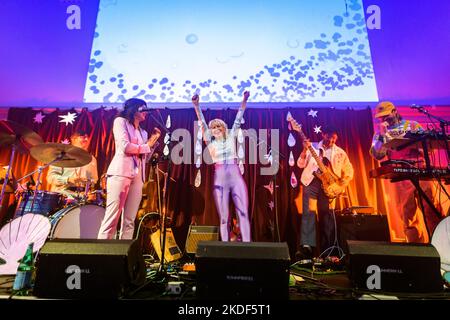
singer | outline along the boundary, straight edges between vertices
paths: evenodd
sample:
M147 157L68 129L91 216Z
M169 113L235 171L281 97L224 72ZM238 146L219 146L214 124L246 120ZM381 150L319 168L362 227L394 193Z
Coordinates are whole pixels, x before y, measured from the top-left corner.
M415 121L409 120L403 120L393 103L388 101L382 101L376 107L376 111L375 118L379 120L378 130L373 137L370 152L371 156L377 160L381 160L386 157L390 160L409 160L412 162L418 162L423 156L423 152L416 148L406 148L400 151L387 150L384 146L384 144L396 138L402 137L406 132L419 132L424 130L420 124ZM418 195L414 186L408 179L403 181L395 182L396 192L391 195L393 200L398 206L403 223L403 227L407 242L418 243L422 243L426 242L426 235L423 234L418 215ZM439 222L439 220L428 204L424 201L424 217L430 232L430 236ZM420 180L420 185L429 198L433 200L433 187L431 182Z
M120 216L121 218L121 225L119 235L119 239L132 239L134 230L134 222L142 196L142 189L145 178L145 161L150 158L158 144L157 141L161 134L159 129L155 128L149 140L147 132L140 127L140 123L145 120L146 116L147 106L144 100L133 98L128 100L124 104L124 110L115 118L113 126L113 131L115 143L115 154L107 170L107 203L105 215L98 234L98 239L113 239L117 232L117 227Z
M248 195L247 188L236 161L237 157L236 152L236 135L241 123L249 95L249 92L246 91L240 108L235 119L231 130L227 130L225 122L220 119L213 119L207 124L199 105L199 96L195 95L191 98L198 118L202 125L203 137L207 145L210 154L215 166L213 189L213 194L220 221L220 233L222 241L229 241L230 235L230 226L229 203L230 194L236 209L238 221L243 242L251 242L250 224L248 214Z

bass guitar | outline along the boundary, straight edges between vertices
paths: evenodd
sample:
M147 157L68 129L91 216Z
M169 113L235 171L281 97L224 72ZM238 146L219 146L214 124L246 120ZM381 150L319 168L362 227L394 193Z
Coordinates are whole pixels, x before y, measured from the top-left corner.
M330 160L325 157L322 159L319 157L315 149L309 144L308 149L318 166L318 170L312 174L319 179L322 183L322 187L325 194L328 198L333 199L345 192L348 183L337 175L333 171ZM288 119L294 131L298 132L302 140L308 140L303 131L302 130L301 125L292 117Z

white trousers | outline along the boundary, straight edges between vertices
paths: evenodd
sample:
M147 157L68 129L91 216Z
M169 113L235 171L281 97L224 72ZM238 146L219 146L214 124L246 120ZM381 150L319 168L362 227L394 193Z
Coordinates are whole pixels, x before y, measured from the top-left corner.
M99 230L98 239L111 239L115 238L119 217L121 217L121 224L120 228L119 239L132 239L134 231L134 223L141 200L142 194L143 183L140 172L139 172L134 179L120 176L109 176L107 179L107 201L105 215Z

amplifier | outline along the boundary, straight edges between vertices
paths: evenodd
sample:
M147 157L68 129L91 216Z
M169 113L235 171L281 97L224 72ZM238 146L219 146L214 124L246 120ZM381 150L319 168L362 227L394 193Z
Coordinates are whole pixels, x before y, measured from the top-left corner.
M351 214L348 215L336 215L338 230L338 237L339 243L344 252L348 253L347 240L374 241L390 242L390 236L387 215Z
M198 243L200 241L217 241L219 238L219 228L216 226L208 226L190 225L185 247L185 252L191 254L195 254L197 249Z
M202 299L288 299L289 272L290 260L288 247L286 243L258 242L233 242L203 241L199 243L195 259L197 286L197 296Z
M46 242L40 251L37 262L36 279L34 289L34 294L39 297L54 298L119 298L132 287L140 285L145 281L146 271L143 259L138 242L134 240L102 240L80 239L54 239Z
M440 269L440 257L437 251L432 245L359 241L350 241L348 243L349 253L347 262L350 280L356 288L364 290L373 290L393 292L435 292L442 291L443 285Z

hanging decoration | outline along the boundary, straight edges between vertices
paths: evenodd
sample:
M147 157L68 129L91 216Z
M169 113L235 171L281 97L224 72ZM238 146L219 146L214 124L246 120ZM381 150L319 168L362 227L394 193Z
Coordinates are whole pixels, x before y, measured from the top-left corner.
M42 114L42 112L38 112L33 119L34 123L37 123L42 124L43 120L45 116L45 115Z

